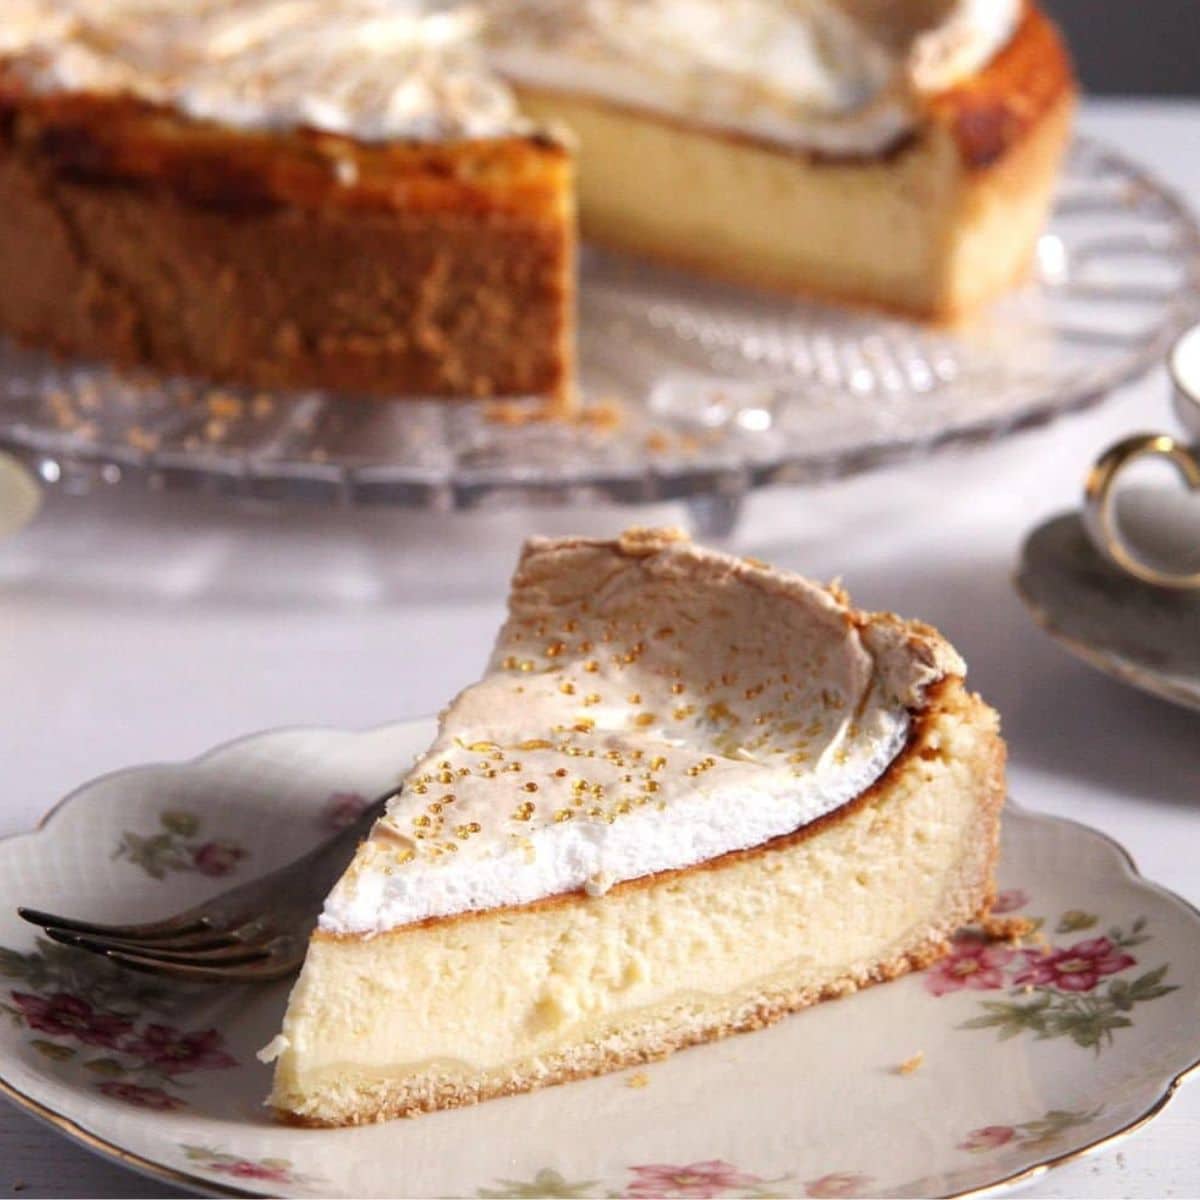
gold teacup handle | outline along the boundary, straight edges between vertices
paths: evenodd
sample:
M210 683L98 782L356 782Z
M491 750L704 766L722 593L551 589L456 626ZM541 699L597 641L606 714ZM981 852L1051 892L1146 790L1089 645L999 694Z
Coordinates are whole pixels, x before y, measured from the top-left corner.
M1162 570L1146 562L1133 551L1124 539L1116 514L1117 480L1126 467L1140 459L1150 457L1165 459L1173 464L1192 491L1200 491L1200 459L1184 444L1166 434L1144 434L1130 437L1114 445L1099 458L1089 473L1085 488L1084 519L1093 542L1126 572L1142 580L1161 586L1179 589L1200 588L1200 571L1176 573Z

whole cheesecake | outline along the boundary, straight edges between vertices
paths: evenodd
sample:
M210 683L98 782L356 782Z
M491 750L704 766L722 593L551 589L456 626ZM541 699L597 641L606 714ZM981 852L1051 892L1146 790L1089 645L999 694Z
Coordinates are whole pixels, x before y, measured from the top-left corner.
M932 963L960 926L987 913L993 897L1004 757L995 714L963 685L964 664L928 626L853 610L844 594L758 563L704 550L672 531L631 531L616 541L535 539L526 546L514 580L508 617L486 674L443 712L437 736L328 899L278 1036L264 1055L278 1059L271 1102L289 1121L342 1126L461 1105L637 1064L691 1044L763 1026L795 1010Z
M969 313L1023 276L1043 222L1068 131L1075 87L1056 30L1025 0L295 0L9 0L0 22L0 262L0 330L58 351L268 387L314 387L385 396L540 396L553 415L572 408L576 207L586 239L726 280L941 319Z

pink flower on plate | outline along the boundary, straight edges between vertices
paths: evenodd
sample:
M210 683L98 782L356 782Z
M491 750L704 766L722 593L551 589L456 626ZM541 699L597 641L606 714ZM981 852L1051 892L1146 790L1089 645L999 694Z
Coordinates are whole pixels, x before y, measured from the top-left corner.
M366 808L368 801L359 793L337 793L329 797L321 816L321 823L326 829L336 832L353 824Z
M999 893L991 909L992 914L1000 915L1016 911L1026 906L1029 902L1029 895L1021 889L1009 889Z
M1088 991L1095 987L1101 977L1114 974L1136 964L1136 959L1129 954L1119 951L1107 937L1084 940L1068 948L1061 948L1048 953L1035 950L1024 951L1027 965L1015 978L1016 984L1049 985L1064 991L1077 992Z
M264 1163L258 1163L248 1160L233 1160L231 1161L214 1162L209 1165L213 1170L239 1178L263 1180L281 1183L292 1182L286 1166Z
M813 1198L833 1198L854 1197L865 1193L873 1181L870 1176L858 1173L836 1172L805 1182L805 1196Z
M1006 946L991 943L976 935L962 935L953 942L951 952L925 974L925 987L936 997L964 989L979 990L999 989L1005 986L1003 968L1013 959L1015 952Z
M1016 1129L1009 1126L994 1125L979 1128L971 1131L959 1145L960 1149L975 1152L980 1152L1000 1147L1011 1141L1016 1135Z
M187 1033L162 1025L152 1024L145 1027L139 1036L125 1042L120 1049L130 1054L140 1056L169 1076L197 1070L223 1069L236 1066L236 1060L223 1049L223 1036L214 1029Z
M111 1081L98 1085L97 1090L109 1097L137 1107L159 1111L170 1111L186 1107L186 1101L170 1095L161 1089L117 1081Z
M98 1011L81 998L65 993L57 993L44 997L13 991L11 995L26 1023L30 1028L53 1035L71 1037L86 1045L115 1048L118 1042L133 1026L129 1020L115 1013Z
M221 840L214 840L196 847L192 852L192 864L200 873L215 877L227 875L233 871L241 860L246 857L246 851L232 842Z
M750 1187L760 1182L759 1177L738 1171L734 1166L721 1160L709 1160L680 1166L657 1164L630 1167L634 1178L626 1194L639 1200L651 1200L656 1197L671 1196L695 1197L701 1199L719 1197L729 1190Z

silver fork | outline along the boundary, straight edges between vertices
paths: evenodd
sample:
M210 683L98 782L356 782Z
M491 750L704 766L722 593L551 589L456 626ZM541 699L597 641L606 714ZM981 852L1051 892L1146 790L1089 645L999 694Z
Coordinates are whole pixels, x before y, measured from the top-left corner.
M123 967L195 982L252 982L279 979L295 971L302 963L308 941L326 896L348 864L359 841L384 810L388 801L400 790L396 787L367 807L355 821L294 862L267 875L223 893L206 902L164 920L138 925L104 925L20 907L16 910L23 919L40 927L54 941L103 956Z

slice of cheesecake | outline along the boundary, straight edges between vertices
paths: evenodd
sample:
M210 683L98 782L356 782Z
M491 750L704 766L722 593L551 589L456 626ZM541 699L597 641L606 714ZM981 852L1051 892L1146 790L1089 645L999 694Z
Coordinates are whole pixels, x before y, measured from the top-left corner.
M490 669L443 713L438 736L329 898L272 1052L278 1059L271 1103L285 1118L312 1125L354 1124L460 1105L640 1063L684 1046L763 1026L796 1009L923 966L939 958L957 927L989 911L1005 759L994 712L964 689L962 660L933 629L894 617L855 611L844 594L761 564L701 549L670 531L631 531L616 541L535 539L525 546Z

